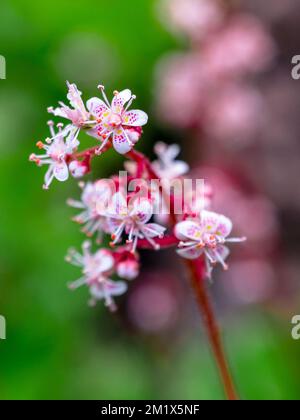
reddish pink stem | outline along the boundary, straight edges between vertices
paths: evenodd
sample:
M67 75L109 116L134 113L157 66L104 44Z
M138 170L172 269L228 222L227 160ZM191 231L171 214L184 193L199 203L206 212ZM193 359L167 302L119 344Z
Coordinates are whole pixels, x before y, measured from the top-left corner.
M202 313L207 334L212 351L214 355L227 399L233 401L238 399L233 380L230 371L223 345L220 331L208 293L206 289L204 278L204 264L203 260L198 260L194 261L186 260L186 265L191 275L192 286L194 290L200 309Z
M165 236L165 237L160 239L156 239L155 243L156 242L159 245L161 249L166 249L172 247L177 246L179 241L178 240L174 235L170 235L169 236ZM153 247L147 240L143 239L138 241L138 248L143 249L153 249Z

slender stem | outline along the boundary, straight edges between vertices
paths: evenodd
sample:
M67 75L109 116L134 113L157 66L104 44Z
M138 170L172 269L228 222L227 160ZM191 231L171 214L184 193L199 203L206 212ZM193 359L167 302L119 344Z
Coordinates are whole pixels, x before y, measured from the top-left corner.
M214 311L205 286L205 281L203 281L203 263L201 260L195 261L186 260L186 264L191 274L192 285L201 311L203 316L207 333L210 343L219 371L222 382L223 382L224 390L228 400L234 401L239 399L237 395L227 360L225 352L223 347L221 335L216 318L215 319Z

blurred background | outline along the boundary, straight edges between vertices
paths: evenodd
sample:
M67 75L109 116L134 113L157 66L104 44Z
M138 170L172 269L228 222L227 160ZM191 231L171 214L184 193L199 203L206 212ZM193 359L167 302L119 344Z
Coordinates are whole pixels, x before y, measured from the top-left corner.
M0 54L7 60L7 80L0 80L0 178L1 204L0 239L0 313L7 319L7 341L0 341L0 399L221 399L223 394L198 313L180 262L175 262L173 252L163 252L159 258L151 252L143 255L143 272L124 299L119 300L120 312L112 316L100 304L95 310L87 307L88 292L83 289L71 294L66 283L78 277L78 271L63 261L69 246L79 246L84 238L70 219L75 212L66 206L66 198L80 196L76 180L61 184L56 181L48 192L42 190L44 171L27 162L28 156L35 148L35 142L48 136L46 108L66 96L65 80L77 83L86 98L95 95L97 83L103 83L111 90L129 87L138 95L136 106L149 112L150 122L138 147L151 155L155 141L178 142L182 147L182 157L191 163L191 173L196 177L204 177L215 190L213 209L232 217L238 235L248 235L249 241L233 253L229 273L218 272L211 289L223 330L229 357L241 396L245 399L300 399L300 342L291 339L291 318L300 312L300 244L298 179L300 175L299 135L300 131L300 83L291 78L291 58L300 53L299 35L300 9L298 0L237 1L193 0L68 1L45 0L42 6L34 0L1 0ZM109 176L120 167L123 159L112 152L109 157L95 162L92 178Z

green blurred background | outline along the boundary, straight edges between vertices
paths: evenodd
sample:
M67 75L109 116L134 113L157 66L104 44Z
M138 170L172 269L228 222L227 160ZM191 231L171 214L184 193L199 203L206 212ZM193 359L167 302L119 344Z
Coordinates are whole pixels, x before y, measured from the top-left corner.
M153 116L144 136L144 149L151 149L153 136L167 135L155 122L152 111L154 66L163 53L179 45L160 24L155 14L156 2L151 0L75 1L46 0L41 3L31 0L1 0L0 51L7 59L7 80L0 82L0 182L1 204L0 241L0 313L7 318L7 341L0 341L0 399L216 399L224 398L216 371L200 328L193 328L183 331L180 324L168 341L134 332L119 318L110 315L99 305L96 310L86 306L87 290L81 290L73 294L66 288L67 282L78 277L78 271L64 262L64 256L69 246L80 245L83 237L69 218L75 213L65 205L66 198L79 196L75 180L65 184L55 183L47 193L41 189L44 172L28 162L28 156L35 148L36 141L47 136L46 108L65 96L65 80L78 83L86 98L95 94L97 83L105 83L108 89L131 88L138 96L137 105ZM290 335L291 326L288 317L280 317L276 312L256 307L247 308L229 315L223 325L230 359L242 397L246 399L297 399L300 394L300 343L292 341ZM122 160L112 154L96 164L93 176L109 175Z

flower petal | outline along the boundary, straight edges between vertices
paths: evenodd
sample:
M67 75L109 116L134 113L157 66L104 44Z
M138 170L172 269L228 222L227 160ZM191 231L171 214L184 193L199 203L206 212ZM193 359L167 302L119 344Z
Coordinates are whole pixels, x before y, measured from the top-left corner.
M108 111L108 108L104 101L96 97L94 97L87 101L87 108L90 113L97 118L102 118L104 113Z
M112 255L108 250L102 249L95 254L95 261L96 261L98 265L97 269L99 273L104 273L111 270L113 268L114 264L114 259Z
M113 281L107 280L105 283L105 288L108 293L112 296L120 296L127 292L128 287L126 283L122 281Z
M120 296L126 292L127 290L127 284L124 282L118 281L120 282L114 282L110 280L105 280L91 286L90 291L91 295L96 299L98 300L103 299L107 299L112 296Z
M222 215L212 212L207 211L203 211L201 214L201 224L205 231L210 233L214 233L219 236L221 236L225 238L231 233L233 225L230 219Z
M115 194L114 194L108 204L107 211L107 216L109 217L121 219L127 216L128 212L128 209L127 202L124 196L119 192Z
M197 259L203 254L203 249L198 248L194 247L196 248L183 249L185 248L179 249L178 248L177 252L181 257L192 260Z
M123 123L124 125L138 127L146 125L148 121L148 116L144 111L138 110L132 110L127 112L126 112L123 118Z
M127 89L120 92L113 98L112 105L112 111L117 114L121 114L123 112L124 106L131 98L132 96L131 90Z
M189 240L199 241L201 240L202 232L200 225L195 222L189 221L184 221L179 223L178 223L175 228L175 234L177 238L183 241Z
M53 168L54 177L59 181L63 182L67 180L69 176L69 172L67 164L63 161L64 162L56 163L55 164Z
M68 90L68 92L67 97L70 102L70 103L75 109L84 107L81 97L82 96L82 92L78 90L76 84L67 82Z
M135 218L139 223L146 224L151 218L153 214L153 207L150 201L144 198L143 199L139 198L140 199L135 199L133 200L129 203L130 207L130 216Z
M131 141L128 138L123 130L118 130L114 133L113 140L113 145L116 151L122 155L127 153L132 149L133 145Z

